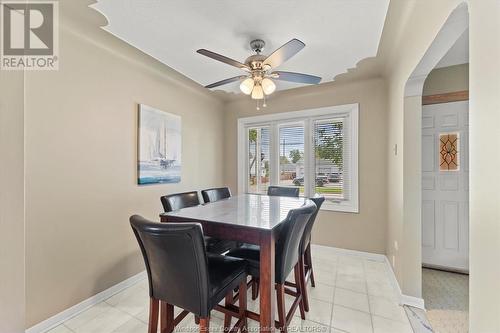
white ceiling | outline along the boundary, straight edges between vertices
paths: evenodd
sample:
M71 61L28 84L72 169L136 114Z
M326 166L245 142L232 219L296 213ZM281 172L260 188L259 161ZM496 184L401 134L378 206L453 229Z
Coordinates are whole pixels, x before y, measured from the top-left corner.
M469 31L467 28L459 38L452 47L446 54L439 62L436 66L436 68L446 67L456 65L462 64L469 63Z
M99 0L93 7L107 17L109 22L106 30L202 85L245 73L240 70L195 53L197 49L204 48L243 62L252 52L248 44L252 39L259 38L267 42L263 54L269 54L292 38L298 38L306 44L305 48L278 69L315 75L323 78L322 82L329 82L337 75L355 66L358 61L376 55L388 7L389 0L256 0L250 1L228 0L179 0L171 1L151 0L147 1L127 0ZM230 92L239 92L237 82L218 88ZM301 86L294 83L276 82L279 90Z

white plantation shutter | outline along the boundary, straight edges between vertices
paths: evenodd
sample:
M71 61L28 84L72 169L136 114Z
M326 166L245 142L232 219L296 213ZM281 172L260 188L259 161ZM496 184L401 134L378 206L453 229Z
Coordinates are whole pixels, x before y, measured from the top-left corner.
M328 202L336 203L349 200L351 191L350 186L349 168L350 154L350 148L348 130L347 118L329 118L313 120L314 169L313 171L315 178L313 193L324 196Z
M304 159L305 145L304 126L302 122L298 124L290 124L279 126L279 152L280 156L279 161L279 168L280 172L279 177L279 186L298 186L302 195L304 194L304 187L300 185L294 185L299 184L296 180L303 177L304 167ZM294 184L294 180L297 182Z
M262 127L254 127L248 128L247 134L248 156L248 171L247 175L248 189L248 193L257 193L266 194L268 186L270 185L270 128L266 126Z

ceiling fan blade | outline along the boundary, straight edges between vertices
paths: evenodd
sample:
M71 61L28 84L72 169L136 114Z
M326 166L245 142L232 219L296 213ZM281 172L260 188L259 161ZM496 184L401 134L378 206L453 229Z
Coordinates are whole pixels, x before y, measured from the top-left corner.
M241 69L250 72L251 69L246 65L233 59L227 57L211 51L204 49L201 49L197 50L197 54L198 53L213 59L224 63Z
M241 75L243 76L238 76L222 80L205 86L205 88L212 88L216 87L230 83L246 78L248 76Z
M272 69L277 67L293 56L305 47L305 44L301 41L297 39L293 39L288 42L276 50L264 60L263 65L269 65Z
M313 84L318 84L321 80L322 78L317 76L299 73L282 71L276 71L272 73L271 74L272 77L278 80L294 82L298 83Z

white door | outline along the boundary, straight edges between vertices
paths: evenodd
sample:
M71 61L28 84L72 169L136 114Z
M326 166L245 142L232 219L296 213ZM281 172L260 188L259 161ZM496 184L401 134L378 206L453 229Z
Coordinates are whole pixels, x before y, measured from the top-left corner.
M422 131L422 261L424 265L463 271L468 271L469 267L469 200L468 131L468 101L463 101L423 106Z

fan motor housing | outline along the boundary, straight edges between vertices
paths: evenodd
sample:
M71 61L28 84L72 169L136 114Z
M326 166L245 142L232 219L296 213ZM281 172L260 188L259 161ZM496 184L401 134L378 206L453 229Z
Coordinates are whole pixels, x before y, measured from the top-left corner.
M257 54L249 57L245 60L245 64L246 64L253 70L262 70L262 64L266 57L265 55Z

